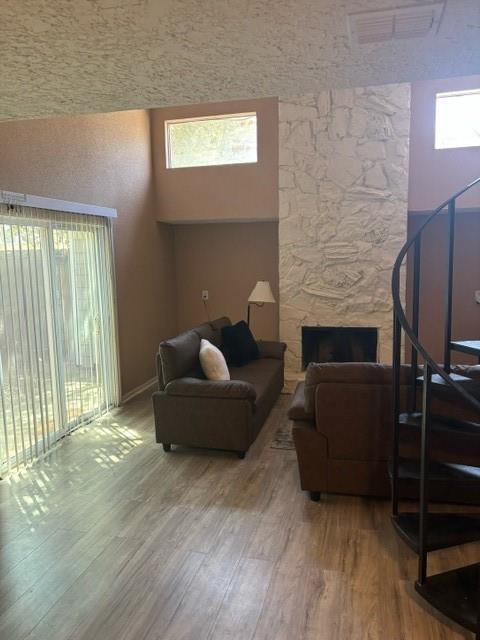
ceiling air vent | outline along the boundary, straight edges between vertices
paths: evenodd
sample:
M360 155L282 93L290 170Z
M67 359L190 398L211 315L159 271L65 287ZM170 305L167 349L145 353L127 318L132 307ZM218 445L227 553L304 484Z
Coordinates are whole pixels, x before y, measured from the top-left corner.
M349 14L348 18L349 30L352 43L364 44L404 38L423 37L436 34L442 18L445 2L431 3L380 11L366 11Z

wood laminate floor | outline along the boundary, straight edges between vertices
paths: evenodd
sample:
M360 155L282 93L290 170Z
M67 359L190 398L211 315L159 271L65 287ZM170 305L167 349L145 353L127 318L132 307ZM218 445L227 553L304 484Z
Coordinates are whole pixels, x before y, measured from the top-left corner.
M284 420L287 398L283 395L244 461L226 453L177 448L167 455L154 441L151 401L147 396L134 400L96 424L74 433L48 458L21 474L0 482L1 552L0 593L0 639L10 640L438 640L471 638L470 634L437 615L417 597L412 586L416 571L416 557L397 537L389 523L389 502L342 496L325 496L320 503L313 503L300 491L294 451L273 449L269 446L280 420ZM471 545L430 555L432 572L478 560L478 546Z

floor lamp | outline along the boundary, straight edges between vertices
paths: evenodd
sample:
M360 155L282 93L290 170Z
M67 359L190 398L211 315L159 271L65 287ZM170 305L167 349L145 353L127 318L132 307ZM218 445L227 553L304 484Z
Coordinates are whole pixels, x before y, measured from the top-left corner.
M270 283L267 281L258 281L255 286L250 295L248 299L247 316L247 323L250 327L250 306L253 304L257 306L262 306L266 303L275 303L276 301L271 290Z

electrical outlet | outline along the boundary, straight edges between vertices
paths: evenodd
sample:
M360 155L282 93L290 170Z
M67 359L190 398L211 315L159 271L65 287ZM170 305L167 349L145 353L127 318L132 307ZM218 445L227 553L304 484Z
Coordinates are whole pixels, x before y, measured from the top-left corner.
M475 303L480 304L480 290L476 290L474 294Z
M209 294L208 290L202 290L202 299L203 301L207 301L209 298Z

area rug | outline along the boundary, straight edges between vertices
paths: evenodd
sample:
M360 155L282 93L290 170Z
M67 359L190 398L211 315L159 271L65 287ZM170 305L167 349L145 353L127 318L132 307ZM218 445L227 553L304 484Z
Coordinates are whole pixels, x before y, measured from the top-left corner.
M292 434L292 426L290 422L286 419L282 421L273 438L270 447L275 449L294 450L294 444Z

